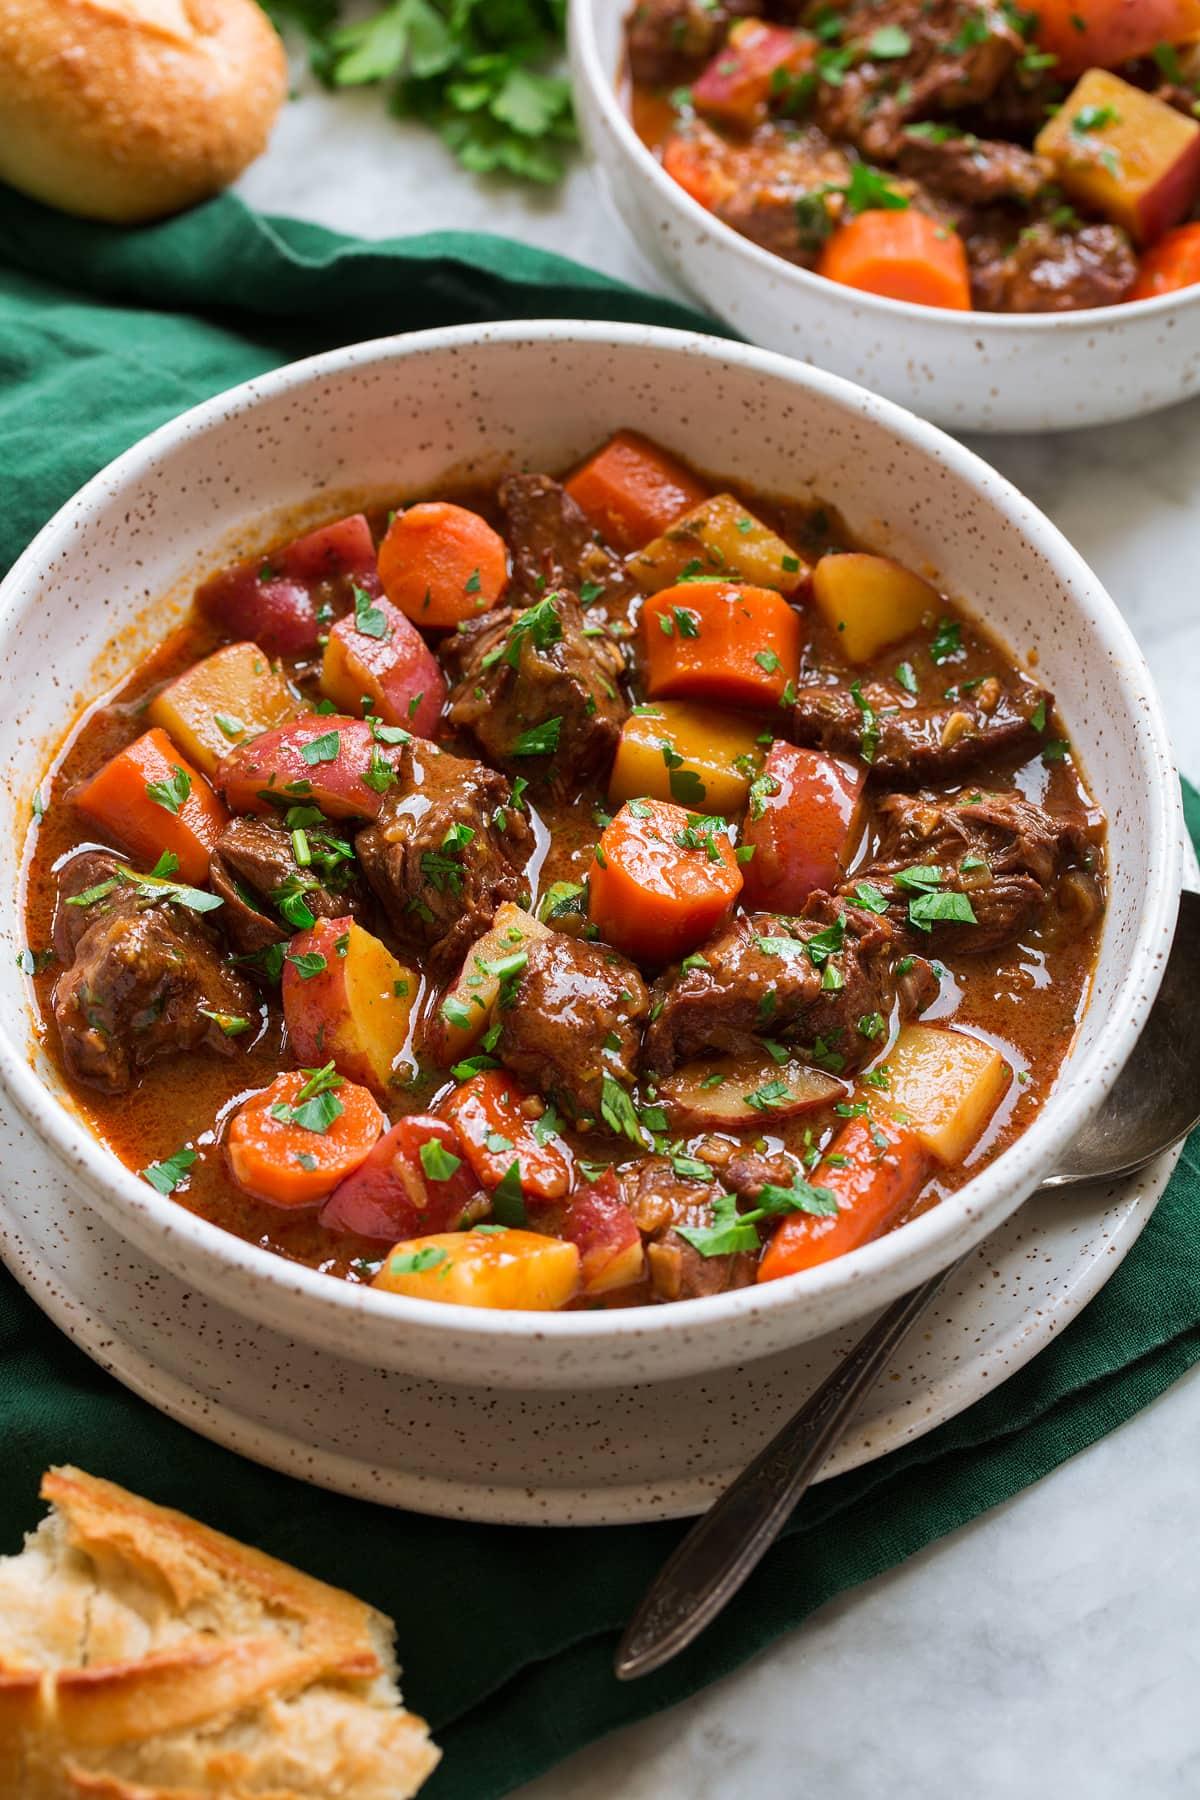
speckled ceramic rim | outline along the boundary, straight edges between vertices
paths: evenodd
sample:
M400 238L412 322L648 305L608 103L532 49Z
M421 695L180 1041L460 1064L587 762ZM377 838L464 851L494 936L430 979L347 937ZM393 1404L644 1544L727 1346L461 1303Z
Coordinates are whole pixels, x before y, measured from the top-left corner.
M716 365L740 366L791 387L799 397L818 394L850 416L885 428L901 453L917 451L956 473L1022 537L1031 541L1059 580L1084 629L1100 640L1117 675L1099 703L1127 720L1149 783L1144 799L1153 880L1141 882L1141 910L1123 981L1112 997L1110 1028L1088 1051L1076 1051L1041 1113L1016 1142L963 1188L914 1221L848 1256L778 1282L665 1306L563 1314L501 1313L401 1298L338 1282L234 1237L153 1191L97 1142L29 1067L26 1054L27 1021L0 1020L0 1075L21 1112L72 1176L87 1183L107 1217L146 1248L165 1240L196 1254L198 1284L213 1267L242 1276L241 1291L261 1287L302 1302L313 1331L354 1343L355 1322L407 1319L435 1332L446 1328L501 1357L506 1339L597 1346L636 1337L652 1356L654 1340L682 1330L784 1311L802 1315L804 1301L866 1285L863 1311L881 1300L870 1278L881 1277L896 1294L978 1241L1010 1214L1057 1159L1106 1092L1133 1046L1158 986L1178 907L1183 839L1181 805L1169 740L1147 667L1125 622L1101 585L1069 543L1012 485L954 439L894 404L837 377L772 352L689 333L605 323L546 320L448 328L344 347L253 379L185 413L147 437L93 478L41 531L0 586L0 646L14 616L17 588L51 564L82 520L126 484L144 476L184 437L194 440L253 410L261 400L331 383L341 372L458 348L478 351L487 346L604 345L615 356L635 348Z
M826 294L839 286L764 249L705 209L669 176L639 138L619 99L612 71L606 68L595 30L596 0L570 0L569 25L576 68L591 92L611 132L682 228L707 230L732 258L744 261L748 274L759 270L791 286L800 297L818 287ZM1177 314L1200 307L1199 284L1183 291L1107 308L1090 308L1059 314L961 312L895 300L857 289L845 289L847 302L892 322L905 319L936 320L948 332L978 336L982 318L989 333L1014 338L1026 333L1087 335L1101 324L1111 325L1115 314L1140 318Z

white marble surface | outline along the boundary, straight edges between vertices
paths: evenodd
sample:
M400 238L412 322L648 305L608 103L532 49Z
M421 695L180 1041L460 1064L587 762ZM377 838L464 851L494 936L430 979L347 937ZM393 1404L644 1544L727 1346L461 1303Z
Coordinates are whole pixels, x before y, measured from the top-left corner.
M694 1700L590 1748L525 1790L516 1800L791 1800L871 1800L883 1793L933 1800L1084 1800L1180 1800L1200 1793L1200 1636L1200 1543L1194 1527L1194 1485L1200 1465L1200 1373L1030 1491L828 1608L744 1670ZM1063 437L991 439L976 444L1065 530L1107 583L1142 642L1167 707L1183 770L1200 783L1200 401L1141 422ZM299 98L287 108L269 153L240 183L251 204L375 237L448 227L496 230L568 254L643 286L662 287L613 218L582 164L549 196L470 179L425 132L387 120L374 94L321 95L298 69Z

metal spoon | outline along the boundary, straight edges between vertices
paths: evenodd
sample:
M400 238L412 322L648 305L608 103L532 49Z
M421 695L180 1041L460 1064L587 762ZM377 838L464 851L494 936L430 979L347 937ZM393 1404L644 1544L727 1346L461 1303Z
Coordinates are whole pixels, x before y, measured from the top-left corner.
M838 1367L685 1536L644 1595L618 1646L614 1667L618 1679L635 1679L660 1667L689 1645L726 1606L775 1540L856 1409L928 1305L963 1264L964 1258L887 1308ZM1103 1105L1072 1145L1067 1166L1046 1179L1036 1193L1133 1173L1179 1142L1200 1119L1200 1005L1200 895L1184 892L1173 946L1158 995L1137 1045Z

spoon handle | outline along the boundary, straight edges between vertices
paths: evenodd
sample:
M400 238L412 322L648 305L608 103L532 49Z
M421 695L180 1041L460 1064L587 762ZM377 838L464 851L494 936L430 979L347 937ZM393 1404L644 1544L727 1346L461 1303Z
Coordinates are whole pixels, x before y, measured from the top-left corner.
M747 1468L726 1489L679 1544L641 1600L618 1646L613 1669L620 1680L634 1679L659 1668L691 1643L739 1590L777 1536L840 1436L848 1419L910 1330L955 1270L957 1263L888 1307L845 1358Z

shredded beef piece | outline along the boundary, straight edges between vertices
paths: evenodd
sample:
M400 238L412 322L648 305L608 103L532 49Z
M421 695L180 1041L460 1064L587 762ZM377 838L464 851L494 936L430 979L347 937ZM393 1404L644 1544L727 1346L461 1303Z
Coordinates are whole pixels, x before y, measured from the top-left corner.
M621 559L601 541L585 514L565 488L546 474L511 475L501 483L498 494L512 561L512 591L520 604L532 604L548 593L564 590L610 604L631 596L637 590Z
M862 694L872 718L846 686L801 688L791 719L791 736L798 745L866 759L876 784L904 787L950 779L995 756L1033 753L1041 738L1032 720L1041 705L1050 708L1050 696L1027 682L1012 690L994 679L942 706L901 706L902 695L884 683L870 683Z
M636 0L626 20L626 38L631 72L636 83L652 87L669 86L689 82L724 43L728 27L736 18L762 15L762 0Z
M907 137L898 159L898 169L924 183L935 195L950 201L976 207L1010 201L1031 204L1038 198L1052 176L1048 163L1014 143L978 138L971 134L961 134L945 139Z
M705 963L685 970L669 969L654 983L652 1014L643 1045L643 1067L660 1077L705 1051L736 1053L753 1048L756 1038L769 1037L793 1046L833 1073L852 1072L873 1057L878 1033L860 1028L877 1013L887 1017L898 997L905 1015L922 1009L936 995L937 983L927 965L916 957L900 990L892 971L899 940L889 920L819 891L809 897L802 920L761 913L737 916L701 948ZM825 986L829 966L841 980L838 987Z
M420 952L428 952L435 973L447 971L490 924L497 905L518 899L525 888L522 873L534 840L525 815L511 804L509 785L503 775L481 763L448 755L422 739L406 744L398 769L398 785L386 794L378 820L359 830L354 846L364 872L398 940Z
M639 1024L650 1007L646 986L634 965L613 950L554 933L550 938L528 940L526 964L500 1010L501 1030L494 1051L501 1062L527 1084L561 1103L571 1115L600 1121L603 1078L606 1073L627 1088L633 1084L640 1045Z
M998 5L978 4L976 0L891 0L884 10L873 0L854 0L839 12L842 24L841 44L854 47L861 57L842 72L840 82L823 81L816 91L815 120L834 140L853 142L869 159L891 162L905 145L904 126L914 121L980 104L993 93L1024 49L1023 40ZM871 59L870 42L882 24L905 31L911 46L904 57Z
M297 927L281 922L274 903L276 897L289 893L302 894L306 906L315 917L335 918L360 911L363 898L352 876L339 887L331 886L312 865L302 868L297 862L291 833L272 821L246 815L233 818L215 845L210 862L210 886L225 901L219 919L226 936L238 952L248 956L289 939ZM310 844L321 855L321 828L310 832Z
M443 654L458 678L449 699L448 717L454 726L471 733L488 759L532 780L547 780L557 786L606 773L628 709L618 684L624 672L623 654L598 617L590 628L573 596L556 592L522 613L505 606L481 617L448 641ZM517 753L518 741L531 730L556 718L559 722L552 750L534 755Z
M1006 227L989 218L965 232L974 303L980 310L1017 313L1062 312L1116 304L1124 299L1137 274L1137 258L1127 233L1113 224L1096 224L1062 230L1047 219L1023 228L1015 221Z
M73 948L73 959L54 985L53 1008L68 1070L73 1077L114 1095L130 1091L139 1072L158 1057L205 1047L229 1056L236 1045L210 1013L243 1018L258 1010L251 988L223 959L216 937L200 916L165 898L152 900L118 875L119 861L89 853L69 861L61 873L56 941L62 961ZM120 884L84 906L71 907L67 901L112 878Z
M702 1228L711 1224L712 1200L722 1191L719 1181L705 1183L676 1175L668 1158L650 1155L618 1173L625 1200L646 1242L648 1273L655 1298L662 1300L698 1298L750 1285L755 1279L757 1256L749 1251L705 1258L679 1234L675 1227Z
M1084 821L1052 814L1013 791L947 799L936 795L888 795L877 806L881 838L875 858L840 890L851 895L859 882L871 882L888 899L890 918L915 946L969 955L994 950L1020 937L1039 917L1068 866L1089 854ZM967 894L978 923L933 922L929 932L909 922L909 905L916 895L912 887L898 886L894 877L911 868L938 868L944 877L938 891Z

